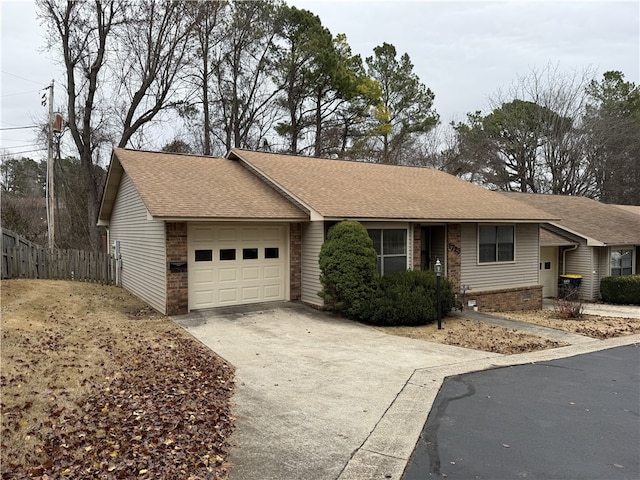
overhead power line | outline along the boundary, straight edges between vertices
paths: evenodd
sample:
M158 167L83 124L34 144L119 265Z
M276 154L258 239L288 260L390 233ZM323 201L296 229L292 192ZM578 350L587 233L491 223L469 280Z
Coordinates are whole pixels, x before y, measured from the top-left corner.
M0 131L13 130L26 129L40 127L40 125L31 125L29 126L10 127L2 127L1 126Z
M28 91L10 94L2 95L1 94L0 98L4 98L16 96L25 95L33 93L38 93L41 91L39 90L31 90L33 91Z
M39 85L43 84L42 83L34 80L10 73L3 70L1 70L1 73L7 75L26 81Z
M27 153L40 152L48 150L45 148L40 148L38 149L28 150L16 152L11 151L7 151L8 154L11 155L18 155Z

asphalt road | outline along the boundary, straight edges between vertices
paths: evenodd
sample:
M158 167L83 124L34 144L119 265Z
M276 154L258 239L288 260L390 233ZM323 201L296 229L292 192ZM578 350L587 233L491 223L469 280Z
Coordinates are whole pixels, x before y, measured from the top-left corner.
M558 360L490 370L447 378L438 394L412 457L403 476L404 480L431 478L466 479L612 479L640 479L640 345L629 345Z

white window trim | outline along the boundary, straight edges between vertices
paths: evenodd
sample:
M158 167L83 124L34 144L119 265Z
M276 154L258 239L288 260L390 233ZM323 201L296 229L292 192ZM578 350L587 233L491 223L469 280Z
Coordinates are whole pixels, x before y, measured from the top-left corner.
M405 243L405 253L406 261L405 270L411 270L412 257L410 253L412 248L412 238L409 237L412 235L412 230L409 224L403 223L368 222L362 224L367 231L371 229L388 230L405 230L406 234ZM404 256L400 254L390 255L391 256Z
M476 262L478 266L487 266L496 265L515 264L516 262L516 243L517 233L516 224L504 223L478 223L476 230ZM480 261L480 227L497 227L499 226L509 226L513 228L513 260L507 261L483 262Z
M612 253L615 251L619 251L626 250L631 251L632 264L631 265L631 274L628 275L633 275L635 271L636 261L636 250L634 246L610 246L608 253L608 276L614 276L612 272L613 267L612 266ZM628 274L621 274L616 276L624 276Z

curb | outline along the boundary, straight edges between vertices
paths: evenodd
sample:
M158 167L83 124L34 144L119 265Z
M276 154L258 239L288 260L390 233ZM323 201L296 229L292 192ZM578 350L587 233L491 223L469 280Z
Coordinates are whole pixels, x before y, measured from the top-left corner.
M451 376L492 369L554 360L626 345L640 344L640 334L601 340L594 340L564 347L520 354L489 358L446 365L437 368L419 369L415 370L365 441L353 454L338 477L338 480L359 480L363 478L389 480L400 480L426 422L434 401L445 379Z

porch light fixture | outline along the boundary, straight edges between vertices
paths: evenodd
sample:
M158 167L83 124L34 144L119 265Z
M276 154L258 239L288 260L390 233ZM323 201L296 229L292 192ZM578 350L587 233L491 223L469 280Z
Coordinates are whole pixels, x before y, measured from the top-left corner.
M437 314L438 330L442 329L441 308L441 286L442 264L438 258L435 263L434 268L436 276L437 298Z

